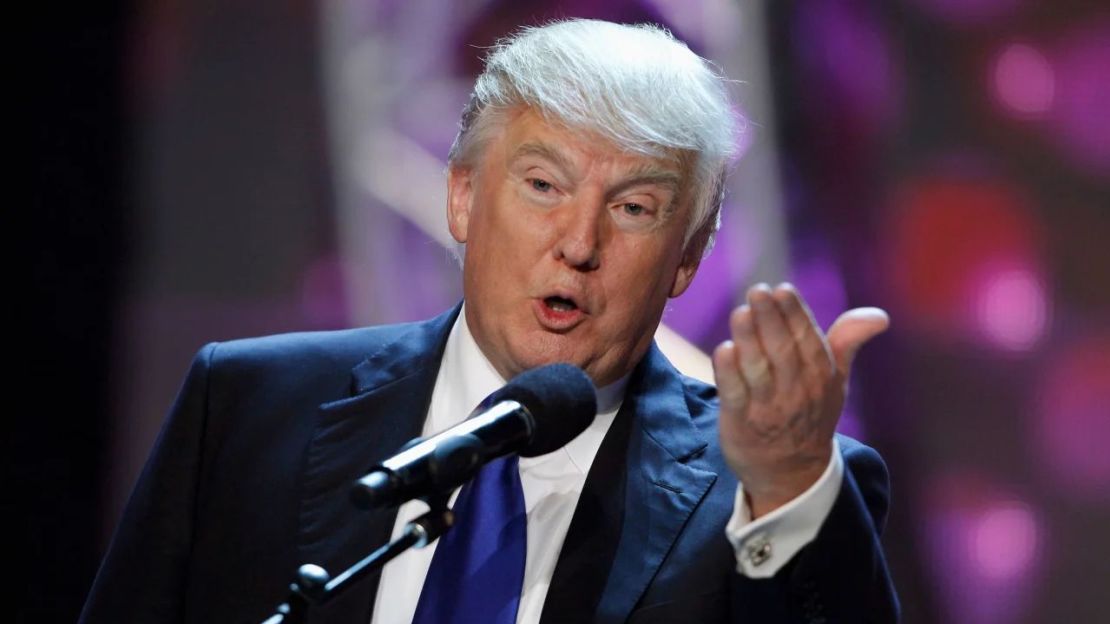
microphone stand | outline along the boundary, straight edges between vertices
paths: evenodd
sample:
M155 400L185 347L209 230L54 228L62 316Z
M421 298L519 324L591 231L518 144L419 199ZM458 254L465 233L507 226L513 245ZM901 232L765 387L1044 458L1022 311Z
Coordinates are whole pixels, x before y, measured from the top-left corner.
M371 571L378 569L403 552L413 547L421 548L434 541L451 528L454 522L453 512L446 506L450 495L441 494L426 499L432 509L407 524L401 536L376 550L334 578L322 567L312 564L302 565L298 570L295 580L291 583L289 596L263 624L303 624L308 607L324 605Z

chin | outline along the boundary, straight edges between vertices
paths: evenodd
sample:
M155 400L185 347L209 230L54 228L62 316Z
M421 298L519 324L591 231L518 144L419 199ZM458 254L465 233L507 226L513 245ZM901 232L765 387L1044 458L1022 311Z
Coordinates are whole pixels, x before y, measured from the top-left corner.
M519 372L554 363L569 363L584 368L585 362L578 358L569 349L553 348L534 348L539 346L539 340L534 340L530 342L533 348L527 348L514 354L513 362L519 366Z
M533 353L523 354L523 357L517 358L517 362L522 364L521 370L527 370L550 364L559 363L570 363L581 367L580 363L575 361L571 358L555 353L543 352L545 353Z

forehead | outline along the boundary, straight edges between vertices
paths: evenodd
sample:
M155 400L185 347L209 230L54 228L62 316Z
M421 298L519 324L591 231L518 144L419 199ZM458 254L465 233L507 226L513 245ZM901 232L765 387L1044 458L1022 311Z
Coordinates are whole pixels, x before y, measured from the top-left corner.
M500 146L498 157L508 164L527 158L542 159L569 171L580 167L583 163L601 160L611 164L624 175L656 177L673 180L676 186L683 186L688 174L687 159L673 150L659 149L657 153L651 154L624 148L598 132L588 129L571 127L563 123L549 120L531 109L525 108L513 112L506 120L498 133Z

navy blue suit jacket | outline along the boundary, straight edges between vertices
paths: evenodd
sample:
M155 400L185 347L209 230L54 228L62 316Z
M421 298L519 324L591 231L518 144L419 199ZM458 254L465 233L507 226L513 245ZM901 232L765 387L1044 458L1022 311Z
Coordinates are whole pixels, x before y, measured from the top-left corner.
M283 600L298 565L311 562L338 573L387 540L396 514L355 510L347 497L352 482L421 431L448 333L459 307L428 322L342 331L288 335L210 344L198 354L125 511L82 614L82 622L259 622ZM877 453L857 442L841 437L847 473L838 499L819 536L771 580L751 580L736 574L734 556L722 530L731 512L737 482L725 465L717 443L715 390L679 374L654 345L633 373L623 405L592 466L552 580L542 622L891 622L897 618L897 604L878 540L888 504L887 472ZM368 623L378 581L374 576L310 615L310 621Z

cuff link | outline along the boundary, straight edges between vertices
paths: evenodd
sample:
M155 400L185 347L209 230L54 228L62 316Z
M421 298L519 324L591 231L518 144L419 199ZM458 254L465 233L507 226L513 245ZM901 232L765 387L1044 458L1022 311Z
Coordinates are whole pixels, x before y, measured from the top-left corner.
M770 540L765 536L758 536L751 541L745 548L745 555L749 563L754 567L760 566L771 558L772 554L772 546Z

